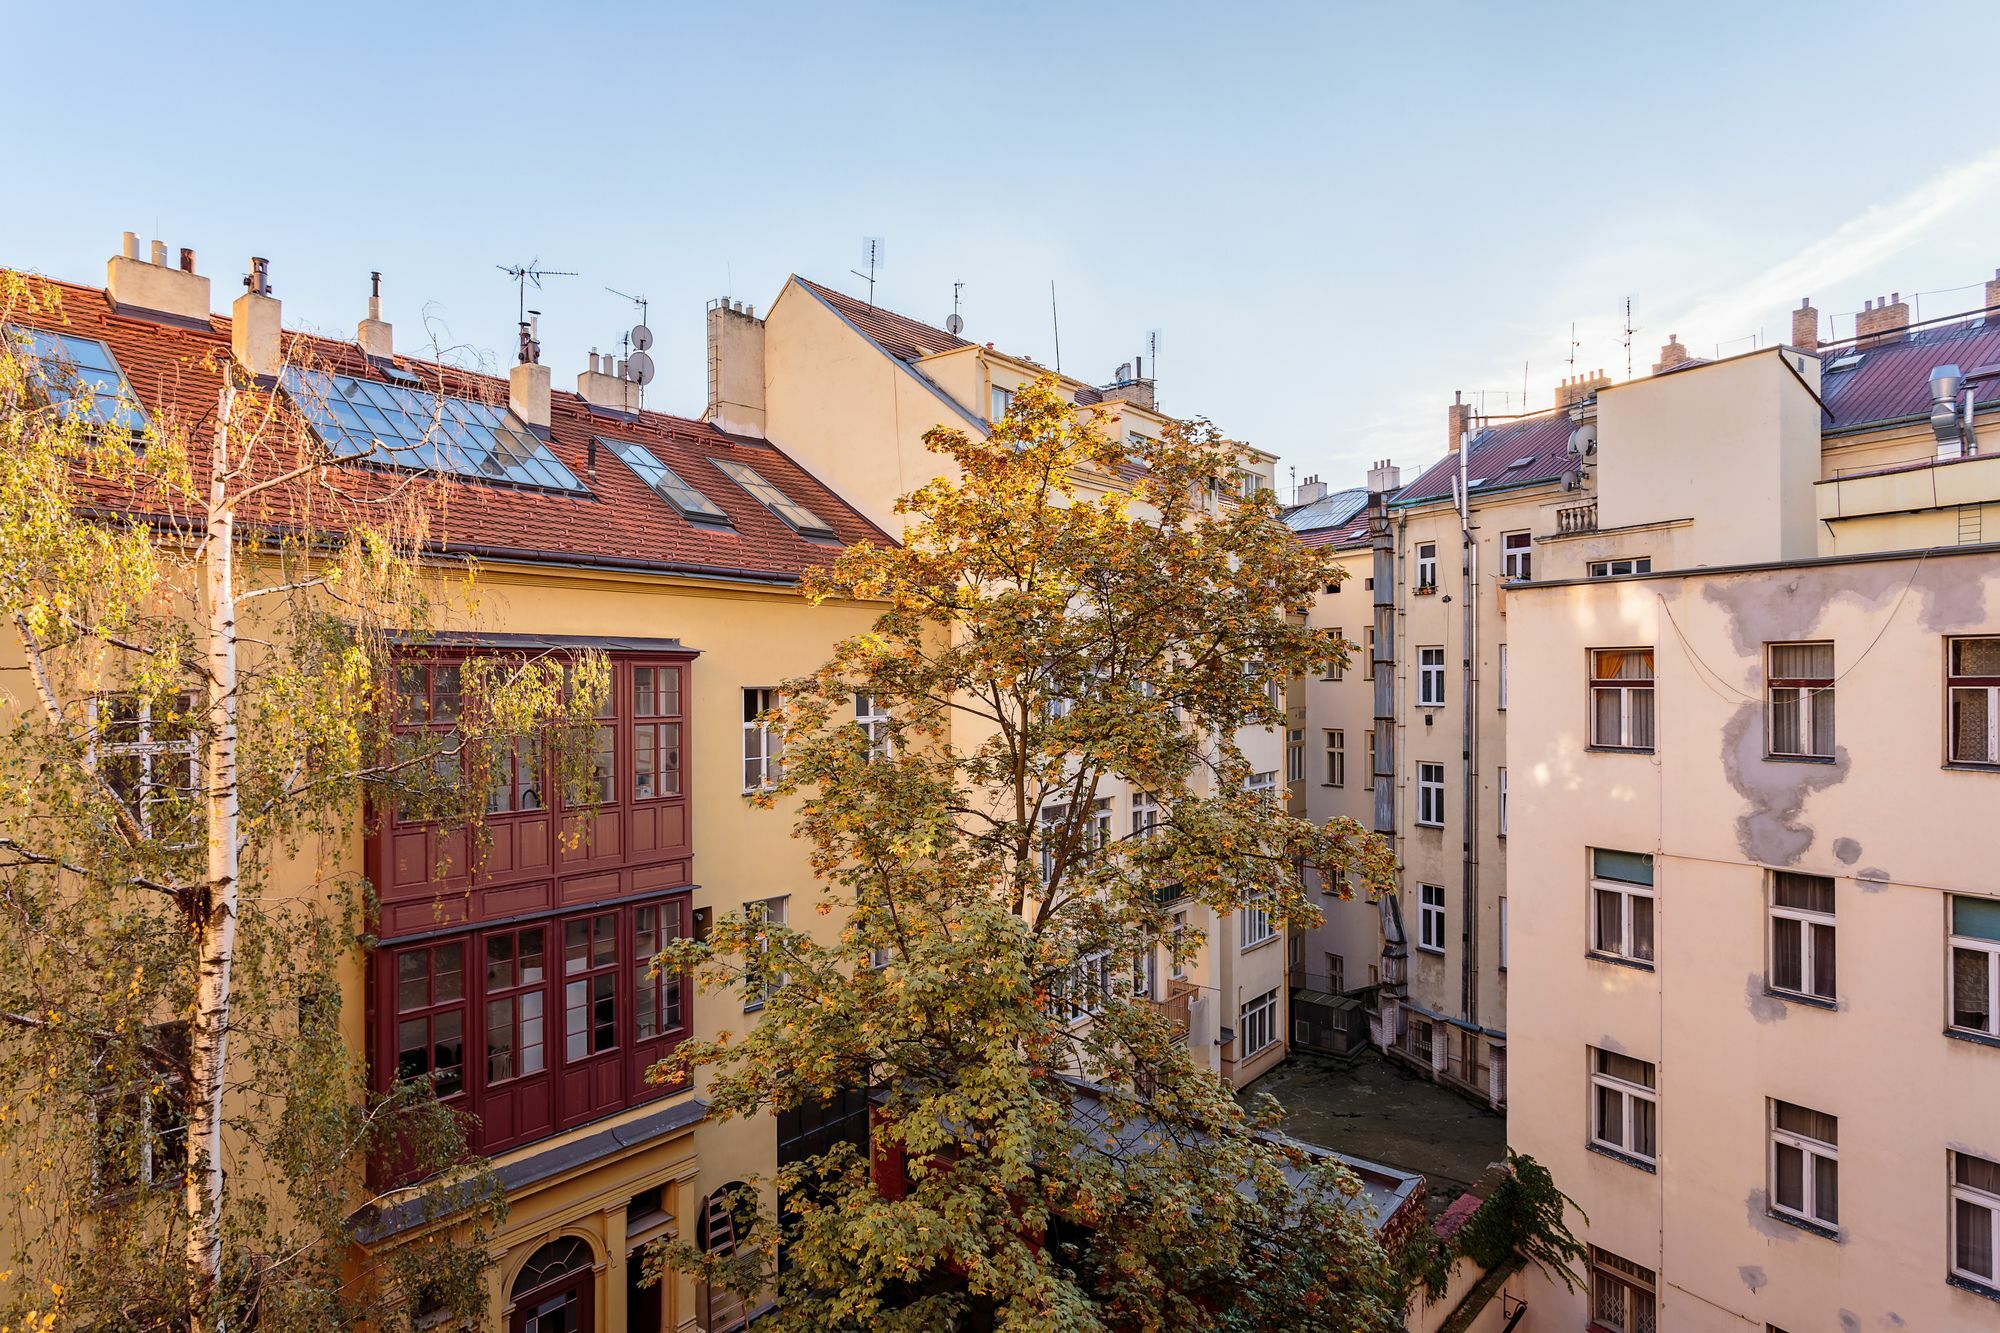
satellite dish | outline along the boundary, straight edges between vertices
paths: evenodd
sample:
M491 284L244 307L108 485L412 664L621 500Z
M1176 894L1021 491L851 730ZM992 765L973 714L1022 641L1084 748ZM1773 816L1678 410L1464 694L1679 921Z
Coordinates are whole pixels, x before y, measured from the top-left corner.
M643 353L653 345L653 334L647 325L641 323L635 325L630 332L630 341L632 348Z
M954 336L959 336L964 326L964 321L958 313L954 312L948 318L945 326L947 331Z
M648 385L654 378L656 369L652 358L644 350L634 350L626 359L626 378L642 387Z

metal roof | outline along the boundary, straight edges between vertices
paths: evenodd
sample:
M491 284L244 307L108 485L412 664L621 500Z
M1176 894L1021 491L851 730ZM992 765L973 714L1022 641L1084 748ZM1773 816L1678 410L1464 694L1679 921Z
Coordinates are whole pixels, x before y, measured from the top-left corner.
M1875 423L1928 415L1931 404L1929 381L1934 367L1956 363L1968 377L1967 386L1976 391L1975 403L2000 402L2000 317L1990 316L1913 331L1900 338L1862 349L1847 345L1821 349L1822 365L1821 397L1832 417L1823 428L1830 433ZM1836 371L1830 368L1857 355L1860 361L1850 368Z

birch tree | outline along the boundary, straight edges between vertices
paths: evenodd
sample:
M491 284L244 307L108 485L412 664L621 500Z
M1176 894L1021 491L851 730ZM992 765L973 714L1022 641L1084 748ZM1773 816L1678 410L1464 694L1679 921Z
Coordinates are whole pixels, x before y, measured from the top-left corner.
M0 915L0 1159L14 1202L15 1261L0 1281L0 1322L50 1316L94 1328L311 1329L390 1323L419 1298L473 1326L480 1311L481 1234L492 1204L378 1262L353 1245L355 1223L382 1201L380 1163L457 1187L476 1175L459 1126L420 1078L368 1093L355 965L368 944L369 896L357 864L365 811L399 807L466 829L476 849L488 750L546 729L564 775L588 764L577 723L594 715L605 673L595 659L467 659L453 729L398 730L394 664L474 602L474 571L433 557L430 520L449 500L453 483L432 473L335 468L288 394L243 376L224 353L177 368L182 382L143 422L18 329L62 327L56 294L27 278L1 273L0 442Z
M887 602L873 630L843 643L816 675L787 683L774 724L786 738L782 781L758 799L798 798L800 834L845 923L833 944L760 917L718 918L707 941L681 943L662 965L692 969L705 986L768 988L761 1019L746 1032L681 1045L674 1070L708 1067L711 1115L749 1115L811 1106L849 1088L873 1089L872 1160L843 1145L779 1171L777 1215L742 1216L732 1253L682 1243L652 1256L730 1289L774 1291L776 1329L1398 1328L1405 1285L1366 1216L1353 1175L1275 1136L1275 1108L1239 1105L1146 992L1147 961L1190 963L1205 944L1200 929L1178 929L1175 907L1264 911L1279 928L1318 920L1306 877L1349 893L1380 891L1394 871L1384 845L1349 819L1315 825L1253 789L1238 729L1285 726L1272 684L1345 662L1352 646L1290 614L1340 572L1284 529L1268 492L1236 502L1240 448L1203 423L1178 424L1128 457L1046 379L1020 391L988 439L938 427L926 441L954 467L900 501L904 546L850 550L828 571L807 576L807 596ZM1153 816L1108 826L1097 803L1124 784L1151 799ZM855 725L857 694L888 715L870 731Z

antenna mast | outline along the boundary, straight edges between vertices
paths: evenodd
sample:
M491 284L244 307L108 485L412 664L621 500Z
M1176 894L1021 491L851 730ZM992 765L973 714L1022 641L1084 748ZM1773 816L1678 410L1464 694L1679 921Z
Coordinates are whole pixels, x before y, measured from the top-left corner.
M532 313L538 315L540 311L530 312L525 305L525 292L530 282L540 291L543 278L551 276L578 276L574 271L547 270L540 267L539 258L534 258L524 265L495 265L498 269L512 278L517 283L517 325L519 333L519 361L524 364L535 363L539 358L539 343L537 332L531 328L528 317Z
M1635 330L1632 320L1632 297L1628 295L1624 301L1623 345L1626 356L1626 377L1629 382L1633 374L1632 351L1633 337Z
M1567 362L1573 373L1575 369L1577 349L1580 345L1576 338L1576 326L1573 320L1571 330Z
M623 360L626 380L638 387L638 409L643 411L644 388L654 378L655 366L648 349L653 345L654 338L648 322L649 304L647 296L628 294L606 286L604 290L634 304L640 312L640 321L620 338L627 353Z
M1052 278L1051 283L1051 303L1052 325L1054 337L1054 359L1056 372L1060 375L1060 344L1059 321L1056 293L1056 283Z
M946 330L955 337L961 335L964 324L960 310L961 292L965 283L961 281L953 281L953 306L952 313L946 322Z
M883 242L881 238L867 237L864 241L864 260L868 271L850 270L855 276L864 278L868 284L868 303L871 308L875 306L875 288L877 271L883 260Z

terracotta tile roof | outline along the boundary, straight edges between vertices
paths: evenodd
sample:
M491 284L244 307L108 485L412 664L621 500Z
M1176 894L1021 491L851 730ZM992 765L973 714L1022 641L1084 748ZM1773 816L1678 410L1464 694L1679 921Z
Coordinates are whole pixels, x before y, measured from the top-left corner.
M913 361L924 355L947 351L971 345L969 341L917 320L880 308L821 284L794 275L795 280L825 301L857 326L886 351L900 360Z
M1559 411L1508 422L1482 430L1471 442L1466 460L1468 481L1473 484L1473 493L1559 479L1569 467L1568 444L1574 425L1566 412ZM1458 467L1458 456L1453 452L1432 465L1395 495L1395 504L1408 504L1450 497Z
M632 415L595 412L574 392L553 392L549 449L587 487L588 495L561 494L457 478L436 485L438 503L430 524L434 542L443 551L770 581L793 580L808 566L829 564L844 545L863 540L889 545L891 539L770 442L727 435L711 424L652 411ZM51 282L63 302L60 317L24 321L103 341L111 348L141 404L156 419L170 411L188 421L212 411L222 381L214 365L230 356L230 319L212 316L205 329L174 327L115 312L101 288ZM591 450L592 435L639 442L725 511L729 529L692 525L606 449ZM830 524L838 541L808 541L740 488L709 460L741 461ZM504 406L509 393L506 378L398 357L397 367L422 378L423 388ZM389 378L352 343L287 333L287 346L321 370L379 381ZM351 463L340 468L343 490L357 494L383 491L409 475ZM259 518L281 524L288 518L285 501ZM205 445L205 434L195 431L192 447Z
M1956 363L1968 377L1983 368L2000 367L2000 316L1990 316L1913 331L1900 339L1857 351L1850 346L1821 348L1822 367L1821 396L1832 416L1823 420L1823 429L1833 431L1928 414L1931 404L1929 378L1934 367ZM2000 400L2000 372L1989 370L1987 375L1969 379L1969 386L1977 390L1976 404ZM1843 361L1858 356L1858 363L1836 371Z

